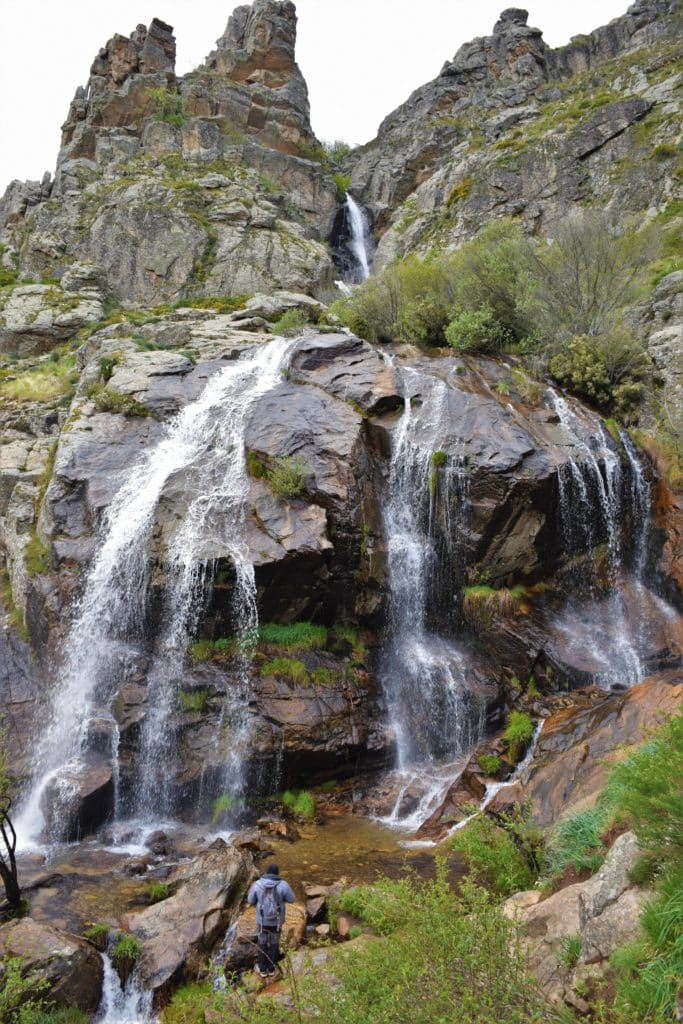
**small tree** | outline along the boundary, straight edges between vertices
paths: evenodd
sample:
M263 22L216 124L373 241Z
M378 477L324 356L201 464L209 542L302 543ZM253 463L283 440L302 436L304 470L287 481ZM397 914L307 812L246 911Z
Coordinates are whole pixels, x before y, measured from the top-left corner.
M0 734L0 877L3 883L7 900L12 911L19 911L21 904L21 891L19 886L16 859L16 852L17 836L10 817L10 812L12 803L10 781L7 769L7 755L4 740L4 735Z
M536 251L535 264L542 316L549 331L567 336L593 336L603 333L613 326L621 310L632 302L636 296L646 268L653 258L658 244L655 229L618 231L606 213L576 209L558 227L551 244Z

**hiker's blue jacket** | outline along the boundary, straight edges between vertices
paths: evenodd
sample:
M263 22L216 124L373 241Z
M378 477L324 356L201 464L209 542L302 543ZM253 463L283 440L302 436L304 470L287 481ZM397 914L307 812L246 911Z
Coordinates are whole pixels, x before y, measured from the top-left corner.
M247 901L250 905L256 905L257 924L260 928L263 924L261 913L261 905L264 893L270 888L274 889L279 910L279 920L278 927L281 927L285 919L285 902L291 903L295 901L295 895L288 883L279 877L266 874L252 884L248 892Z

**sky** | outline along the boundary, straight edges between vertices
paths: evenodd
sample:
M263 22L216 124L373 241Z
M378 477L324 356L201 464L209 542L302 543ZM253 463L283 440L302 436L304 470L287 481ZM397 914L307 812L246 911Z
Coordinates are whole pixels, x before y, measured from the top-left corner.
M140 23L148 24L155 16L174 26L177 43L177 70L180 75L197 66L214 47L237 3L214 0L119 0L115 3L79 0L2 0L0 27L0 195L11 179L40 179L46 170L54 171L62 125L77 85L85 85L94 55L116 31L127 36ZM341 0L297 0L298 26L297 60L308 83L313 130L321 140L341 139L356 145L374 138L379 123L417 87L435 77L445 61L451 59L461 44L476 36L489 34L506 0ZM528 0L529 23L542 29L549 46L564 45L572 35L588 32L626 11L629 0Z

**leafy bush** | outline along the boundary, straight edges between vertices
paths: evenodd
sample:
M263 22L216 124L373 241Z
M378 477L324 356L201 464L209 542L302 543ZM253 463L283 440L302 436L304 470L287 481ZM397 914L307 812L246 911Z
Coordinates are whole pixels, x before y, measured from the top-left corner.
M261 676L278 676L287 679L296 684L301 685L306 685L309 681L308 671L302 661L294 659L282 657L278 657L262 665L260 671Z
M450 841L452 848L462 855L470 870L478 881L485 882L493 892L502 897L508 896L515 892L529 888L534 884L536 876L527 859L517 845L509 831L497 825L486 815L480 813L468 825L454 833Z
M351 146L343 140L335 140L333 141L323 141L322 146L330 162L335 165L340 164L351 151Z
M99 948L106 947L110 926L105 922L101 922L90 927L83 932L84 938L91 942Z
M135 963L138 959L141 952L141 946L139 941L135 935L128 933L121 933L112 951L112 959L117 965L122 962Z
M215 824L226 815L235 810L243 806L244 802L242 798L236 796L230 793L223 793L214 800L212 811L212 822Z
M153 104L154 110L153 116L155 120L161 121L176 126L182 126L187 119L183 109L183 101L181 95L166 86L152 87L147 90L148 95Z
M246 456L247 472L252 478L257 479L266 478L268 473L267 467L255 452L251 450L247 450Z
M602 409L615 412L620 416L628 415L642 398L645 388L645 381L651 369L651 364L642 344L630 329L617 328L597 337L577 336L572 338L567 345L550 359L549 366L551 372L561 385L592 402Z
M297 308L293 308L285 311L279 319L271 324L271 330L273 334L289 337L294 337L301 333L304 328L310 323L309 318L305 312Z
M339 171L332 174L332 177L337 189L337 198L340 203L344 201L347 192L351 183L351 175Z
M517 762L521 757L533 738L534 728L534 723L528 714L515 710L511 710L503 736L508 748L508 752L513 762Z
M565 336L596 336L613 328L621 310L633 302L642 284L659 242L655 229L649 228L643 231L619 230L607 214L576 208L556 229L552 243L537 251L534 262L540 320L547 331Z
M288 624L264 623L259 626L259 639L262 643L287 648L295 648L301 650L311 650L325 647L327 642L327 627L303 621Z
M47 980L42 980L35 974L22 975L22 963L20 959L4 956L0 970L0 1020L5 1024L39 1024L44 1015L44 1007L41 995L48 987Z
M284 498L296 497L304 492L306 477L309 471L308 463L301 457L284 456L275 460L273 467L268 471L267 478L270 488L276 496Z
M607 823L607 817L604 811L598 808L593 808L577 812L558 823L549 833L546 844L546 866L551 875L560 875L569 865L578 872L588 868L592 873L599 868L605 858L602 849L601 834Z

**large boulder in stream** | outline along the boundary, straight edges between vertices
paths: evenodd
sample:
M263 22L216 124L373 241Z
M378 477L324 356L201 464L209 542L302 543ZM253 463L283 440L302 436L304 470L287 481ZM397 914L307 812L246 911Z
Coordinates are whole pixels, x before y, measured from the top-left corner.
M0 927L0 953L3 958L19 958L22 963L22 974L33 978L36 983L45 982L45 989L39 995L59 1006L76 1006L87 1014L94 1013L100 1004L103 979L103 966L101 956L89 943L78 937L25 917L8 923Z
M141 944L140 972L145 985L156 992L163 989L171 982L195 975L205 965L208 954L223 937L248 885L256 876L253 860L248 851L233 849L220 839L189 864L182 864L166 879L174 891L172 896L138 913L131 913L122 918L122 926L136 936Z

